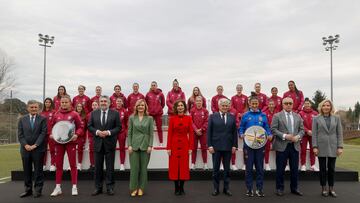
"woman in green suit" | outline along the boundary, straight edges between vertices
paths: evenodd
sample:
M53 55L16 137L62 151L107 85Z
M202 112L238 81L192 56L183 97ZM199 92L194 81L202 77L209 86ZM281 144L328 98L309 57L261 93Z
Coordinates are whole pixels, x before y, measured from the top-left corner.
M131 196L133 197L137 195L141 197L144 193L144 190L147 183L147 167L149 162L150 154L152 150L153 142L153 117L149 116L147 111L148 109L146 102L142 98L136 102L133 115L131 115L129 119L128 132L128 148L130 160L130 188Z

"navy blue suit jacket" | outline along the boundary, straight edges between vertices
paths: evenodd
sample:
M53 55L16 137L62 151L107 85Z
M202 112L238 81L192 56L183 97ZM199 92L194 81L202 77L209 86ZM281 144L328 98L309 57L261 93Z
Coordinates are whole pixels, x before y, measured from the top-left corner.
M216 150L221 151L231 151L233 146L234 147L238 148L238 140L236 125L236 120L234 116L229 113L226 114L227 118L226 125L225 124L221 117L220 113L216 112L210 116L208 121L207 138L208 147L213 147L215 151Z

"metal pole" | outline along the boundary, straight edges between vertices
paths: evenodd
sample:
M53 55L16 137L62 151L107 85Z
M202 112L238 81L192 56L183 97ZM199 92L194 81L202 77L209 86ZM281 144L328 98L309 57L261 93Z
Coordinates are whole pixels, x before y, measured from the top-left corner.
M333 66L332 59L332 55L333 47L331 42L330 47L330 57L331 71L331 100L333 103Z
M45 96L46 82L46 44L45 42L44 51L44 68L43 83L43 101L45 100Z
M12 139L11 140L12 136L11 134L12 122L12 114L11 116L12 112L12 90L10 90L10 104L9 119L9 143L11 143Z

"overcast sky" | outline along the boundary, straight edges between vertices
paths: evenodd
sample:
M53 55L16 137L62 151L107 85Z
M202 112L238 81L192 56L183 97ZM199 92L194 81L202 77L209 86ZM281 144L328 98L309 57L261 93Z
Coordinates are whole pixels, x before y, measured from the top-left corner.
M25 101L29 99L42 100L43 62L43 48L38 45L38 33L55 35L55 45L47 51L47 83L46 96L55 96L59 84L65 85L71 96L76 95L78 84L86 85L88 96L94 96L95 85L102 85L104 94L111 94L114 84L120 84L127 96L131 91L131 83L140 82L140 91L146 93L152 80L158 81L159 87L166 93L170 90L173 78L177 78L188 99L194 85L199 87L208 100L215 94L215 89L218 84L224 85L224 94L230 97L235 94L235 87L237 83L243 84L245 95L252 91L255 82L261 82L264 94L270 95L270 88L274 86L278 87L280 96L287 90L287 81L294 80L307 97L312 97L317 88L323 91L330 97L330 53L325 51L321 39L324 36L340 34L339 48L334 53L334 100L337 107L346 108L354 105L360 98L359 80L360 76L360 36L360 1L336 0L287 0L250 0L246 1L232 0L160 0L66 1L0 0L0 49L15 59L17 83L14 96Z

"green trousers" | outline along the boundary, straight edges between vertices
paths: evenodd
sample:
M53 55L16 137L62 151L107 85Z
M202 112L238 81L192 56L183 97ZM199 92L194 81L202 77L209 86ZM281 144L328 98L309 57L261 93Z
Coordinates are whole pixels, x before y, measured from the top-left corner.
M144 190L146 186L148 181L147 172L147 168L149 161L150 157L150 153L149 155L146 151L137 150L139 151L133 151L130 155L129 160L130 158L130 191L137 189L141 188L140 189Z

